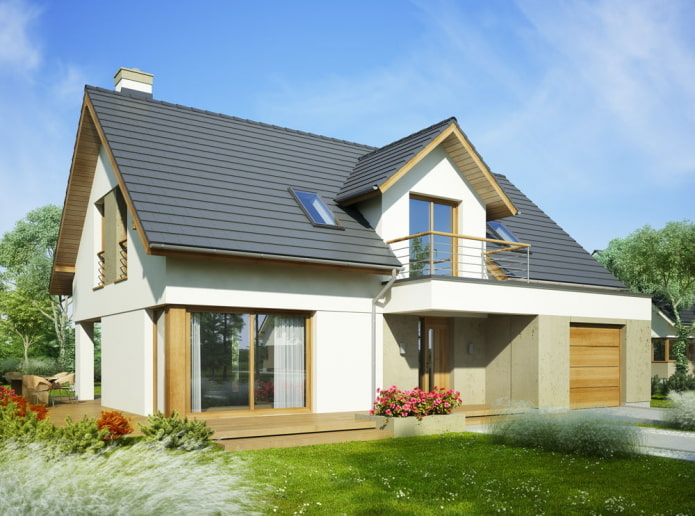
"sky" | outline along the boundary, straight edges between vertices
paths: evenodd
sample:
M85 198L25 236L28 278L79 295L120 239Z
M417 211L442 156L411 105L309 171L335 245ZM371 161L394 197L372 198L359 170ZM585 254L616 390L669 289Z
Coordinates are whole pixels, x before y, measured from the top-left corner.
M101 1L0 0L0 235L9 230L30 211L46 204L63 204L85 84L113 89L113 76L120 67L138 68L153 74L156 99L375 146L385 145L453 115L492 171L504 174L587 250L604 249L613 238L626 236L646 224L659 229L668 221L693 220L695 182L695 6L691 0L476 0L222 1Z

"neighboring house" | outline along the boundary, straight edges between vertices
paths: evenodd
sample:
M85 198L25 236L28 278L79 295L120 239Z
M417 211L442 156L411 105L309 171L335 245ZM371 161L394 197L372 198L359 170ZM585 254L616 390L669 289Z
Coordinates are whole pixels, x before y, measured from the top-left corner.
M672 347L677 335L674 324L675 319L673 309L667 302L655 302L652 306L652 375L666 378L676 372L675 358ZM691 374L695 373L695 330L690 333L690 337L687 342L687 354L690 366L689 370ZM695 304L688 309L680 312L681 321L686 325L691 324L695 318Z
M122 68L116 76L117 92L86 86L50 287L51 292L73 295L76 326L77 393L81 399L93 398L93 324L101 323L102 405L138 414L175 411L190 415L238 415L270 413L368 411L379 387L450 387L460 391L465 404L528 403L546 408L649 403L650 396L650 298L629 292L503 175L492 174L452 117L381 149L152 100L152 75Z

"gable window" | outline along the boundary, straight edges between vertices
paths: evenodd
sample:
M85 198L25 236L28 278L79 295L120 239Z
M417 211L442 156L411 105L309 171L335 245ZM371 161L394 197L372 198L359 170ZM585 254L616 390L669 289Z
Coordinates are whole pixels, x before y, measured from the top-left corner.
M195 312L191 314L190 333L191 359L191 412L302 408L307 405L306 368L306 316L291 314Z
M456 268L456 238L451 235L457 232L456 223L457 203L415 195L411 195L409 202L409 225L410 235L418 235L411 240L410 247L410 276L429 275L435 274L444 275L455 275ZM433 234L436 233L446 233L447 235Z
M97 211L100 215L100 249L97 253L97 287L101 287L127 279L127 210L125 201L118 187L99 199L96 204Z
M317 193L297 190L290 188L290 190L295 197L303 211L314 224L332 226L338 226L338 223L333 214Z

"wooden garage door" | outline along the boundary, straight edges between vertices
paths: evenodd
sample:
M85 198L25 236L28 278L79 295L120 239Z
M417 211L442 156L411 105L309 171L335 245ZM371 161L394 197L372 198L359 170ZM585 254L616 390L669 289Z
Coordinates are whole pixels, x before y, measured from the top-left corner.
M571 326L570 331L570 408L574 409L594 407L608 407L620 405L620 329L612 327Z

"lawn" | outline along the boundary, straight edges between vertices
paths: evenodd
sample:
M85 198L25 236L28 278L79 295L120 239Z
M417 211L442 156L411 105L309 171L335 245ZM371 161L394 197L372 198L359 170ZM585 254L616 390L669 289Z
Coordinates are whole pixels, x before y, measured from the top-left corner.
M232 453L252 467L259 485L266 485L267 513L296 514L493 514L695 514L695 463L651 457L640 457L633 459L595 459L492 444L490 436L465 433L437 436Z

